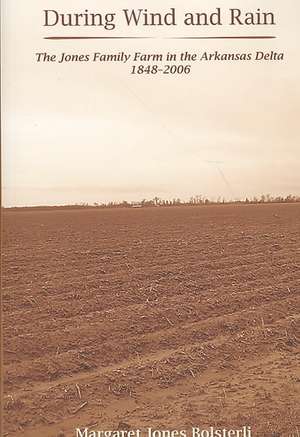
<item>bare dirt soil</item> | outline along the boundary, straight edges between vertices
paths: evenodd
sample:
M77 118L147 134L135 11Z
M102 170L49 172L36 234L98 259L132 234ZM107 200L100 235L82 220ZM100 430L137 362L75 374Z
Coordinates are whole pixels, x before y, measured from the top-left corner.
M5 389L4 398L4 435L19 437L40 437L75 436L75 427L99 430L131 429L152 427L162 429L188 429L192 426L238 428L244 425L251 426L255 437L300 436L300 351L299 347L300 335L299 313L300 305L300 204L274 205L254 205L102 210L92 209L81 210L5 211L3 215L3 272L4 356Z

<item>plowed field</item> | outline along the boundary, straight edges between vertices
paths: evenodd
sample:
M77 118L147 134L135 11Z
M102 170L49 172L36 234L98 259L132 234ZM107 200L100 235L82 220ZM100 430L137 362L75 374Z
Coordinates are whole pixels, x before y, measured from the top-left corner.
M4 370L5 382L4 405L4 435L19 437L40 437L75 436L76 427L102 430L158 428L163 429L188 429L192 426L238 428L245 425L251 426L255 437L300 436L300 325L299 320L300 298L300 204L267 205L239 205L101 210L97 209L5 211L3 215L3 259Z

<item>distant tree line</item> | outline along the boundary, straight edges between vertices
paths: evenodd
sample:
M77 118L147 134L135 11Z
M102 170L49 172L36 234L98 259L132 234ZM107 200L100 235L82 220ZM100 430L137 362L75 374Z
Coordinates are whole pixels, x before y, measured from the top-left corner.
M142 207L159 207L182 206L210 205L231 204L251 204L274 203L295 203L300 202L300 196L291 195L283 196L273 196L269 194L263 194L259 197L247 197L241 200L230 200L220 197L216 200L213 200L207 197L200 195L192 196L188 201L177 198L170 199L168 200L157 197L157 196L150 200L144 199L138 202L131 202L124 200L120 202L116 201L112 201L107 203L100 203L96 202L91 205L87 203L82 203L76 206L84 207L111 208L127 208L131 207L135 208Z
M300 203L300 196L293 195L281 196L273 196L269 194L263 194L259 197L254 196L252 197L246 197L241 200L230 200L220 197L216 200L200 195L191 196L189 200L183 200L179 198L175 198L168 200L160 198L156 196L152 199L149 200L145 199L137 202L124 200L119 202L117 201L113 201L101 203L96 202L92 203L81 202L81 203L63 205L51 206L41 206L19 207L1 208L4 209L24 209L22 208L39 209L80 208L132 208L155 207L193 206L206 205L243 204L260 204L283 203Z

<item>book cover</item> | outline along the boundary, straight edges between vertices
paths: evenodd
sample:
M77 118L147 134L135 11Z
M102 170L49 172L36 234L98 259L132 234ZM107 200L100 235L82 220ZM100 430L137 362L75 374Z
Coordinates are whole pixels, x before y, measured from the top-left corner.
M2 306L2 437L300 437L299 406L299 278L300 205L299 150L299 35L300 5L294 1L264 0L184 1L132 1L3 0L2 5Z

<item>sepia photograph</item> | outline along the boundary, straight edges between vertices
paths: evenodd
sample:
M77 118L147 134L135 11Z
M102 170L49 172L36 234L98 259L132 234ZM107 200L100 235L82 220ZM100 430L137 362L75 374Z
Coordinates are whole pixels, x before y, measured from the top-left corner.
M1 315L2 437L300 437L300 93L299 22L300 6L291 0L255 2L251 0L160 2L74 0L31 1L5 0L1 4L2 20L1 88L2 100Z

